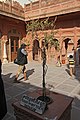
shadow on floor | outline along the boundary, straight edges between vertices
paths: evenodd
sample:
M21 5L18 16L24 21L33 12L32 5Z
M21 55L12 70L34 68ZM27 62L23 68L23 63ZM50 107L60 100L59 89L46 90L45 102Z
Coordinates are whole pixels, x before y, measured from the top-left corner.
M72 74L76 77L74 78L77 79L80 83L80 67L77 67L77 65L74 69L74 74ZM70 71L68 66L67 64L67 69L64 70L69 74L67 75L70 75Z

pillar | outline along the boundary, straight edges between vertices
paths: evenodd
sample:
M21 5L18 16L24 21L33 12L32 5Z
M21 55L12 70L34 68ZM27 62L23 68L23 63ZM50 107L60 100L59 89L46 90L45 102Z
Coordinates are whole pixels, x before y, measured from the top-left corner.
M60 44L60 62L62 65L62 35L61 37L62 33L61 29L59 30L59 34L60 42L59 40Z
M21 40L19 38L19 49L21 45Z
M78 62L79 56L76 55L78 55L77 44L77 39L78 41L77 34L77 27L75 27L74 30L74 56L75 64L79 65L78 64L79 60Z
M8 40L4 41L4 48L3 59L3 63L8 63L7 56L6 47L6 43L7 41Z
M9 62L11 62L11 39L9 37Z

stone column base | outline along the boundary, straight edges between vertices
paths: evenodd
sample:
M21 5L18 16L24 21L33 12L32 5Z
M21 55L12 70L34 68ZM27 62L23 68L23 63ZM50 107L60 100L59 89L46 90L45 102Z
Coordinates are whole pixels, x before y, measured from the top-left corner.
M3 59L3 63L5 64L9 62L8 61L7 59Z

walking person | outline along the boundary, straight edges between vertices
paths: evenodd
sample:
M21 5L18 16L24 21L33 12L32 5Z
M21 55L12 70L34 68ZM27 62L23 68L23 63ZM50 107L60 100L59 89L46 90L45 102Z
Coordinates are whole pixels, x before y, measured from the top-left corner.
M28 80L27 75L26 76L27 69L26 64L28 64L28 62L27 58L28 54L26 50L26 47L27 45L23 43L22 45L21 43L21 47L18 49L17 54L17 63L19 66L18 65L18 70L16 74L16 76L14 80L14 82L19 82L18 79L19 76L22 72L24 76L24 80Z
M73 76L74 72L74 60L73 55L70 55L69 58L69 64L70 72L71 78Z

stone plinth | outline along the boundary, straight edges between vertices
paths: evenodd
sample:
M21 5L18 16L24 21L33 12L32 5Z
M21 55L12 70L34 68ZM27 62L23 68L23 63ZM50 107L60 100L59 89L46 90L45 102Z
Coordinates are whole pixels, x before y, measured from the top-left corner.
M24 119L29 120L44 120L48 119L48 120L52 119L55 120L53 119L60 120L70 120L71 118L71 104L73 100L73 98L60 94L52 92L51 91L50 95L53 101L52 103L47 106L48 107L42 115L40 115L34 112L29 109L27 109L27 108L20 105L20 101L18 102L13 103L12 105L13 105L16 118L16 120L26 120ZM40 94L38 93L40 92L34 91L36 92L32 92L28 94L29 96L33 97L38 98Z

